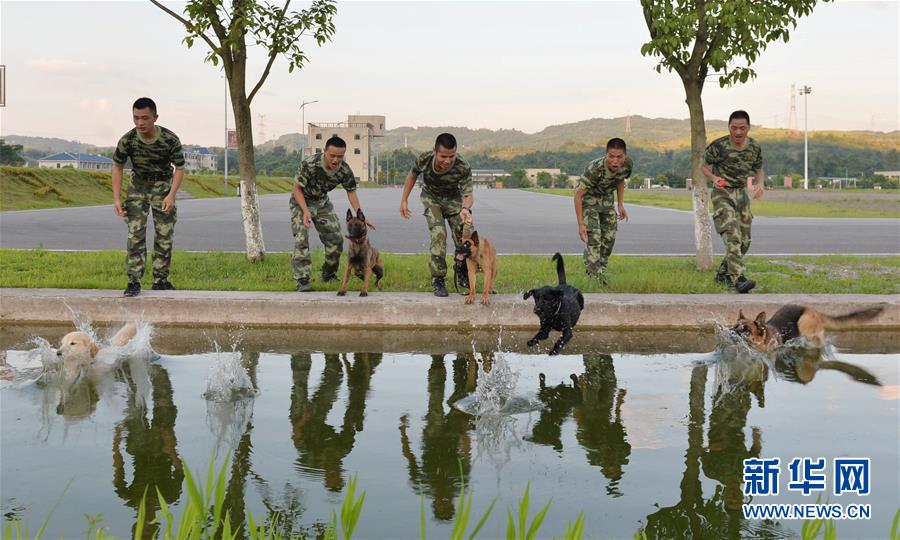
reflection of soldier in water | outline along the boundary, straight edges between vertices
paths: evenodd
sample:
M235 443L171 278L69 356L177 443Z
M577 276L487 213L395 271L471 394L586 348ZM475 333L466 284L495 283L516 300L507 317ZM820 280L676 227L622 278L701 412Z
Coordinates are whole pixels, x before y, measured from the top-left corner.
M626 438L626 431L620 414L626 391L618 387L612 356L604 354L584 354L583 359L586 370L580 381L582 388L582 401L574 409L574 417L578 427L576 436L581 446L585 448L588 462L601 468L602 473L608 479L607 494L614 496L622 496L618 489L618 484L623 474L623 466L628 463L631 447Z
M468 431L473 428L471 417L451 407L445 414L444 403L445 382L447 375L443 355L433 355L431 365L428 371L428 407L422 432L421 459L417 459L411 448L407 433L409 418L404 415L401 419L400 430L402 451L408 462L410 482L415 489L422 488L431 499L435 518L442 520L451 520L455 514L454 499L458 494L462 481L467 483L471 468L471 442ZM470 354L459 354L453 362L453 392L447 402L451 403L461 398L474 389L477 367L473 371L474 357ZM490 361L490 355L483 357L487 365Z
M116 494L130 507L137 511L146 490L145 514L148 518L145 523L144 537L153 537L159 526L150 523L159 507L157 488L167 503L171 503L179 499L184 476L182 463L177 453L175 431L177 409L174 403L172 386L167 371L157 364L149 364L149 376L152 387L152 421L147 419L145 406L139 403L135 384L126 363L124 369L126 380L130 390L124 418L115 428L113 443L113 483ZM123 438L126 453L132 456L133 480L127 483L124 461L121 449Z
M757 429L753 429L751 448L746 448L744 430L751 405L751 394L755 395L760 406L764 403L763 387L768 373L758 365L750 365L719 385L713 400L708 437L709 446L703 449L703 428L705 421L705 408L704 397L707 375L707 365L698 365L692 370L689 399L688 447L685 456L685 469L681 483L680 501L673 506L660 508L657 512L648 516L646 532L648 538L739 538L743 535L758 537L783 537L780 526L764 523L756 525L743 521L741 513L743 459L761 455L761 436ZM705 475L722 483L709 499L704 499L700 477L701 464Z
M309 353L300 353L291 356L291 366L293 377L293 386L291 396L290 420L292 427L292 439L299 454L297 466L301 469L323 471L325 488L338 493L344 486L342 463L354 446L356 432L362 430L366 398L372 374L381 360L382 354L354 353L354 364L350 364L345 355L342 362L338 354L325 354L325 365L320 384L311 398L308 394L308 383L311 366L311 357ZM340 431L325 422L337 398L345 365L348 373L348 403Z

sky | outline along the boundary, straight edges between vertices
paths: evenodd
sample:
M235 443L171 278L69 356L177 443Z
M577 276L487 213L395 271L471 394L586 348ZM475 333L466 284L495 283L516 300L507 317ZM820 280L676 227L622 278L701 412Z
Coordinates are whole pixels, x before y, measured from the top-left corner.
M321 47L308 39L305 48L309 61L303 69L288 73L286 60L279 59L252 105L255 143L302 131L301 102L317 101L304 107L306 122L344 122L348 114L381 114L389 129L405 126L456 126L536 132L548 126L600 117L609 118L631 114L651 117L688 118L683 89L676 74L655 72L656 61L639 53L648 33L637 1L553 2L403 2L343 1L338 4L334 39ZM199 41L189 50L182 42L185 33L177 21L147 1L59 2L0 0L0 63L6 66L6 107L0 109L0 134L56 137L109 147L132 126L130 106L138 96L150 96L158 103L159 124L174 130L186 144L222 145L226 119L234 127L221 69L204 62L205 44ZM757 80L723 90L713 81L703 89L706 119L725 119L734 108L748 109L754 124L788 128L791 84L808 85L809 130L900 130L900 2L896 1L819 3L811 16L800 20L788 43L771 43L756 63ZM248 71L248 90L254 85L265 63L262 49L253 48ZM798 126L804 127L803 96L795 97ZM165 2L173 11L181 12L185 3Z

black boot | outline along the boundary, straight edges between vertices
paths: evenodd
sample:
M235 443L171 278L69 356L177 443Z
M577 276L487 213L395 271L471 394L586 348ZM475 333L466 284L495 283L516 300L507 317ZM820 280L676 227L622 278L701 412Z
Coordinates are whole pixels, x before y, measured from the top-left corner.
M161 279L157 280L152 284L152 290L176 290L174 286L166 278Z
M749 280L742 275L737 278L734 284L734 287L737 292L743 294L749 293L756 285L755 281Z
M139 295L141 291L141 284L139 280L131 280L128 284L124 292L124 296L129 297L133 297Z
M444 277L435 277L432 281L433 292L435 296L440 297L448 297L448 292L445 283Z

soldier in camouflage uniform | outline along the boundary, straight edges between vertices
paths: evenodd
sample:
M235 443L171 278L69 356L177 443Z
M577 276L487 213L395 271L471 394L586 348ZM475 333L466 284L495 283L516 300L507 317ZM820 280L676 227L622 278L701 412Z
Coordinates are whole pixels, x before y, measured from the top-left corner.
M358 212L360 205L356 192L357 182L351 169L344 159L347 142L336 136L326 140L324 152L312 155L301 162L295 182L290 202L292 232L294 237L294 248L292 258L292 276L297 283L296 290L300 292L310 291L311 259L309 253L309 229L314 225L324 246L325 256L321 277L323 282L336 281L338 268L343 247L343 239L340 223L327 193L339 186L343 186L353 210ZM371 223L367 221L368 227L375 229Z
M175 205L175 197L183 178L184 157L180 140L172 131L154 124L158 117L155 103L149 98L139 98L133 105L133 120L136 127L123 135L118 143L113 157L112 184L115 214L124 218L128 226L127 251L125 267L129 282L124 292L125 296L137 296L141 290L140 282L144 274L146 253L146 228L148 215L152 210L154 229L154 246L152 268L154 290L175 290L174 286L168 281L177 211ZM130 157L132 164L132 178L124 203L120 200L124 165Z
M744 111L735 111L729 117L729 135L717 139L708 145L701 168L705 176L713 182L711 197L714 212L713 219L716 230L723 240L726 253L716 275L716 281L728 285L740 293L747 293L755 287L755 282L744 277L743 256L748 252L751 241L751 225L753 216L750 207L750 200L747 189L751 190L754 198L761 198L764 192L764 181L762 152L758 143L747 135L750 129L749 115ZM749 177L755 177L757 183L748 182Z
M575 191L574 201L580 239L586 244L584 258L586 273L606 284L606 271L609 257L615 243L618 221L629 219L623 203L625 181L631 176L633 163L626 153L626 142L619 137L608 140L605 156L592 161L586 168ZM615 192L618 200L618 206L614 207L613 193Z
M403 189L400 212L405 219L409 219L411 215L408 206L408 198L419 175L423 176L423 184L420 198L424 207L424 213L430 234L430 253L429 268L432 278L433 293L437 296L444 297L448 296L445 281L447 266L445 258L447 233L444 221L449 223L454 244L457 240L456 235L462 226L464 235L472 231L473 186L470 166L456 153L457 143L455 137L447 132L437 137L433 151L425 152L417 158L410 171Z

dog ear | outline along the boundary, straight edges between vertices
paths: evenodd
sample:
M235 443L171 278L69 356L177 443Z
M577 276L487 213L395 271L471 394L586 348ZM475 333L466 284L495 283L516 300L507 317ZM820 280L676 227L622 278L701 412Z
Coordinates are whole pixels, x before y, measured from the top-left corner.
M739 309L738 320L739 321L746 319L745 315L743 313L742 309Z
M526 300L535 294L535 289L531 289L531 290L524 292L523 296L523 300Z
M357 211L356 215L357 219L364 221L365 221L365 217L361 208L361 206Z
M348 221L349 222L353 217L352 209L348 208L346 216L346 221Z
M761 328L765 328L766 322L766 313L764 312L760 312L754 321L755 325L756 324Z
M479 240L477 231L473 231L471 238L474 245L477 246L479 245Z
M96 342L92 342L90 346L90 352L91 358L95 358L98 353L100 348Z

